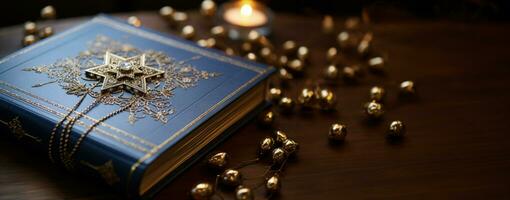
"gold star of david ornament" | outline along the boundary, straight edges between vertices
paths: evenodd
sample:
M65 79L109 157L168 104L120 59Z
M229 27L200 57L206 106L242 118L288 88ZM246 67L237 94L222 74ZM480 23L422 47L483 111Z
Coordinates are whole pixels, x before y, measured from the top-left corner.
M147 82L156 79L164 77L165 71L154 68L145 65L145 54L143 54L127 58L119 56L109 52L106 52L104 59L104 64L85 70L85 75L90 78L102 81L101 92L113 92L123 90L133 93L147 94Z

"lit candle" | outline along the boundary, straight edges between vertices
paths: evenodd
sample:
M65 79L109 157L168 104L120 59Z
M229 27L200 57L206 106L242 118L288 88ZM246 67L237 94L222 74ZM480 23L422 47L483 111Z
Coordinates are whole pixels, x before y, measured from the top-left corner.
M268 22L268 17L263 11L259 10L255 3L251 1L246 1L246 0L239 3L239 6L235 6L228 9L224 13L224 20L234 25L242 26L247 27L255 27L263 25Z

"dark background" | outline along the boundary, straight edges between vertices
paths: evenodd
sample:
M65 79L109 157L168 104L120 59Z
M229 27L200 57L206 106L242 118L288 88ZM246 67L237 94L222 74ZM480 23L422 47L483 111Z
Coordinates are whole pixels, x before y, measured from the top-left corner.
M390 15L423 18L445 18L465 21L510 20L510 2L503 0L417 0L409 1L387 0L272 0L261 0L277 11L293 12L303 14L330 14L338 16L358 15L364 8L372 11L383 12L385 16ZM59 18L63 18L90 15L94 15L101 12L107 13L136 11L143 10L156 10L165 5L170 5L175 8L181 10L185 10L196 9L200 4L201 0L174 0L170 1L152 0L91 0L83 1L57 0L47 1L17 0L3 3L0 21L0 26L5 26L19 24L29 20L38 20L40 9L47 5L51 5L55 6ZM217 0L218 4L226 0Z

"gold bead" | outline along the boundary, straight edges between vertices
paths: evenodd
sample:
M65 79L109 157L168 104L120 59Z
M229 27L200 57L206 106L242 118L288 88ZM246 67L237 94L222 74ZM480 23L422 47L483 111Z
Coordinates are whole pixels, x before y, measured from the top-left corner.
M266 60L271 57L272 54L273 56L272 51L269 47L264 47L260 49L259 54L262 58L266 59Z
M248 42L243 42L241 46L241 50L244 52L252 52L253 48L254 49L252 44Z
M310 54L309 50L306 46L302 46L297 49L297 55L298 59L299 59L303 61L307 61L309 58Z
M273 45L269 39L265 36L261 35L259 39L258 40L258 44L263 47L273 48Z
M282 95L282 92L280 88L270 88L268 94L268 99L272 101L279 101Z
M293 54L294 54L297 48L297 44L293 41L291 40L287 40L289 41L284 42L282 46L283 50L286 55Z
M344 141L347 134L347 128L346 126L341 124L335 123L336 124L332 124L331 128L330 128L328 136L330 140L335 141Z
M384 113L383 107L382 104L378 103L375 101L371 101L365 105L365 112L369 117L373 119L377 119L381 117Z
M200 12L203 16L207 17L211 17L215 15L217 8L216 3L214 1L210 0L204 0L203 2L202 0Z
M259 151L261 155L268 153L275 147L275 143L274 139L270 137L265 137L261 142L259 148L260 149Z
M188 16L187 13L183 12L175 11L176 12L172 13L171 21L176 25L180 25L187 21L188 20Z
M376 86L375 86L370 89L370 100L373 100L379 102L383 101L386 94L384 88Z
M337 35L337 41L339 45L342 49L350 47L352 45L351 38L350 34L344 30Z
M160 17L161 17L168 22L172 20L172 16L175 11L172 7L168 6L163 6L165 7L160 8L159 13Z
M227 32L224 26L216 26L212 27L210 31L212 36L214 37L221 38L225 38L227 36Z
M288 58L288 57L284 55L280 55L282 56L278 57L277 63L279 67L286 67L289 59Z
M332 91L328 89L324 88L319 90L318 89L317 96L319 97L317 97L319 104L320 109L325 110L332 110L335 108L336 104L336 96L333 91Z
M279 104L280 109L282 109L282 111L287 112L293 111L292 110L294 106L294 102L291 98L287 97L282 97L280 100L278 106Z
M326 69L324 73L325 74L325 78L332 80L337 79L339 77L339 73L338 68L334 65L329 65Z
M236 53L234 49L229 47L228 47L224 49L225 53L226 54L231 56L236 55Z
M278 176L277 175L273 175L268 179L267 180L265 185L266 189L269 193L275 193L279 192L279 191L281 187L281 182Z
M368 66L371 70L378 71L383 71L384 69L384 59L381 57L373 57L368 60Z
M235 194L235 199L238 200L253 200L254 198L254 196L250 188L242 186L240 186L236 189Z
M220 181L227 186L235 187L236 186L240 185L242 182L242 175L238 170L232 169L226 169L220 176Z
M257 57L254 53L250 52L251 53L246 54L246 56L245 56L248 60L253 61L257 61Z
M129 18L128 16L127 22L131 25L136 27L140 27L142 23L141 21L138 17L134 16L130 16Z
M56 12L54 7L50 5L48 5L41 9L41 13L40 11L41 18L46 19L54 19L56 16Z
M388 131L388 136L394 138L396 138L401 137L405 135L406 131L405 125L400 121L396 120L398 121L392 121L390 124Z
M36 42L37 40L37 38L33 35L26 35L26 37L25 35L23 39L22 43L23 41L23 46L28 46Z
M359 54L363 56L369 53L371 47L371 43L372 39L373 38L372 33L366 33L363 37L361 41L358 46L357 51Z
M337 48L333 47L331 47L327 50L326 57L326 58L329 63L332 63L336 61L334 60L336 60L338 56L338 52Z
M51 27L44 27L44 28L40 30L39 35L42 38L46 38L52 35L53 35L53 28Z
M249 42L254 44L257 43L258 43L258 42L261 37L260 33L254 30L251 30L248 34L248 40Z
M357 17L350 17L345 20L345 25L344 25L346 29L352 30L353 29L357 29L359 27L360 23L360 19Z
M267 126L271 126L274 123L275 119L275 115L273 111L268 111L264 113L263 113L260 119L260 123L263 125Z
M355 66L347 66L343 68L342 72L342 76L345 81L356 81L357 77L357 67Z
M286 70L285 68L281 68L280 70L279 68L278 74L279 78L284 81L291 80L293 79L293 75Z
M322 30L324 34L330 34L334 32L334 21L332 16L328 15L325 15L322 21Z
M299 144L293 140L289 139L288 139L284 141L282 147L288 154L292 154L296 153L299 149Z
M288 139L287 134L285 132L281 131L276 131L275 135L276 141L279 144L281 144Z
M220 152L213 155L207 160L207 164L211 167L217 169L222 169L228 164L229 156L226 152Z
M303 61L302 61L298 59L294 59L289 61L288 60L287 66L289 69L295 72L303 72L304 68L304 64Z
M316 97L313 90L308 88L303 88L298 96L297 101L301 108L305 109L309 109L313 107L315 105L316 101Z
M26 35L35 34L37 31L37 27L36 23L29 21L24 24L24 32Z
M183 27L181 31L181 36L184 38L189 40L193 38L194 36L195 38L195 28L191 25L187 25Z
M216 40L213 38L209 38L205 39L201 39L197 41L197 43L198 45L203 47L212 48L216 46Z
M205 183L199 183L192 188L191 191L191 197L195 200L206 200L211 198L214 194L214 187L212 184L204 182Z
M285 151L283 149L279 148L275 148L272 152L272 157L273 163L280 163L284 161L286 159L287 155Z
M410 95L414 95L416 92L416 90L414 82L407 80L409 81L404 81L400 84L399 88L400 90L400 94L402 95L406 95L406 96Z

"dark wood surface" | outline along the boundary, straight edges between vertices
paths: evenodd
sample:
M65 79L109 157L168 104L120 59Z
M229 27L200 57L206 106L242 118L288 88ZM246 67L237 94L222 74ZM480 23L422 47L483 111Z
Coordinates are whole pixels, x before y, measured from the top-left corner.
M374 32L376 49L388 56L387 76L375 76L369 73L355 86L340 84L334 88L339 98L338 112L327 114L316 112L305 114L298 112L289 116L279 115L277 125L302 145L298 157L288 163L283 178L283 187L279 199L476 199L510 199L510 127L509 118L510 64L508 46L510 42L510 24L494 23L483 23L469 24L460 22L407 20L374 24L369 27ZM62 172L50 165L43 153L26 150L18 143L2 135L0 143L0 199L112 199L121 198L103 185ZM334 44L334 40L323 36L320 32L320 17L276 15L273 41L278 44L290 38L312 49L311 64L307 66L307 76L292 82L285 92L294 98L305 82L313 82L320 79L320 72L326 64L324 56L326 49ZM260 140L271 132L259 128L253 120L215 149L230 152L233 163L253 158ZM202 180L213 180L213 176L200 165L194 165L156 195L156 199L187 199L190 186ZM374 85L382 85L388 90L387 111L381 124L367 124L360 109L367 98L368 89ZM0 29L0 55L4 56L20 47L21 26ZM389 122L396 119L404 121L408 128L408 133L404 140L396 145L385 140L384 134ZM396 88L399 82L406 79L414 80L418 86L419 100L412 102L398 101ZM329 145L327 138L328 128L333 121L348 124L349 132L346 143L339 145ZM137 13L145 26L167 33L172 31L153 13ZM50 22L59 31L84 19L72 19ZM256 165L242 171L247 176L252 177L264 170L262 166ZM193 15L193 24L201 24L197 15ZM257 199L263 196L263 190L258 190Z

